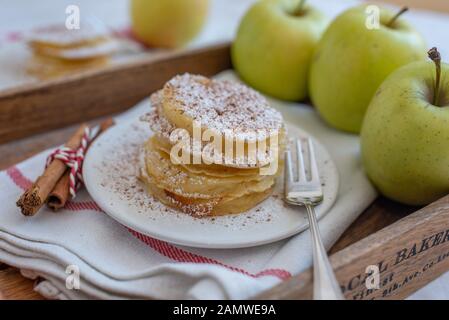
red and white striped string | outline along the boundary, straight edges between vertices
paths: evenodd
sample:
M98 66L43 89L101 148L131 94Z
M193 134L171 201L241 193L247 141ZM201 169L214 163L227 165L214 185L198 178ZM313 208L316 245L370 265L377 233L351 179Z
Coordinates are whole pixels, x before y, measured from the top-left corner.
M81 140L80 145L78 149L72 149L64 146L57 149L50 154L47 159L46 164L47 168L53 160L57 159L63 162L70 169L69 180L69 192L72 198L75 198L77 189L78 190L83 182L82 170L82 166L84 159L85 154L87 150L88 145L91 139L90 132L89 128L86 127L85 131Z

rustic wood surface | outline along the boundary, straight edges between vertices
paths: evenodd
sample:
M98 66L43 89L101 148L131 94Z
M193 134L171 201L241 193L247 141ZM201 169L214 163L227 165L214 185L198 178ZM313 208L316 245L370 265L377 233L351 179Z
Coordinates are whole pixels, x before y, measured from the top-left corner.
M370 2L389 3L394 4L400 6L407 6L410 8L418 8L428 10L438 11L445 12L449 12L449 2L446 0L376 0L374 1L367 1Z
M331 261L336 268L338 278L345 284L351 281L346 274L342 274L343 266L350 264L356 266L372 264L385 257L392 259L398 253L386 241L391 240L394 245L403 245L405 249L412 243L417 241L417 231L421 237L431 236L431 232L439 233L438 224L443 227L448 222L449 199L445 198L427 208L408 216L415 208L402 206L380 197L347 229L331 250ZM26 106L27 116L35 117L45 102L53 106L53 113L45 112L32 123L17 122L14 118L18 116L16 108L8 114L0 111L0 143L55 128L66 128L51 131L0 145L0 171L17 162L25 159L42 150L59 144L66 140L76 127L67 125L84 120L66 108L63 114L54 112L59 105L50 100L39 100L39 95L48 93L46 86L27 87L27 95L23 96L19 91L15 90L0 94L0 107L4 111L10 110L19 103ZM54 82L60 90L70 90L82 85L88 94L95 97L94 102L85 106L76 96L74 103L67 99L69 105L83 111L83 115L89 119L123 110L131 106L145 95L156 89L173 74L182 71L173 67L180 67L187 71L212 74L229 66L229 60L221 58L218 62L213 60L220 57L228 48L224 46L216 48L216 54L209 61L195 57L192 61L187 57L178 57L178 63L173 64L160 57L149 57L147 62L157 62L156 66L152 65L144 70L136 64L131 74L126 70L116 69L135 85L137 91L127 93L123 100L111 100L109 92L98 92L87 87L81 75ZM0 263L0 299L42 299L32 289L34 281L23 278L16 269ZM310 298L312 280L311 269L259 296L263 298ZM419 268L423 269L429 258L441 256L440 251L449 252L446 242L411 258L394 270L400 272ZM431 272L416 276L406 289L401 292L396 298L404 297L429 281L429 277L434 278L449 268L449 258L431 266ZM449 2L445 0L389 0L384 2L449 12ZM116 92L123 92L123 88L111 73L104 75L95 72L87 75L101 82L106 81L113 86ZM349 299L363 292L355 290L345 290ZM194 64L194 69L184 69L184 63ZM374 246L377 254L372 256L368 249ZM153 80L154 74L163 74L162 78ZM353 274L363 274L365 270L353 270ZM93 111L94 107L100 105L105 109ZM421 227L411 229L406 227L417 224ZM398 239L398 234L405 234L404 238ZM16 132L21 126L26 130ZM49 119L50 123L42 123L45 119Z
M34 281L25 278L20 275L19 270L11 267L0 269L0 299L19 300L40 300L44 298L33 290Z

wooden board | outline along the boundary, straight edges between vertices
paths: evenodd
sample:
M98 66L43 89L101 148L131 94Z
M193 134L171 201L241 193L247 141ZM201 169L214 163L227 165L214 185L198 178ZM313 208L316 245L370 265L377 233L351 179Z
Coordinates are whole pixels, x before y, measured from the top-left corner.
M0 300L5 299L20 299L39 300L44 298L33 290L34 281L25 278L21 276L18 270L13 268L7 267L3 264L3 269L0 265Z
M378 0L374 1L367 1L369 2L388 3L393 4L399 6L408 6L408 7L413 9L418 8L422 9L438 11L443 12L449 12L449 4L447 0Z

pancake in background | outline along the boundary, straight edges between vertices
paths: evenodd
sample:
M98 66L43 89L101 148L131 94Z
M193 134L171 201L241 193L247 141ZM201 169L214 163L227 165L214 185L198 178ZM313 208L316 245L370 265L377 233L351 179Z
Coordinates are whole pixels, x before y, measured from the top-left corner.
M29 73L37 77L45 79L79 72L100 67L107 65L111 57L118 49L118 43L111 37L103 26L91 24L85 22L80 29L69 30L64 26L51 27L34 33L28 36L28 44L33 53L33 56L28 65L27 69Z
M30 60L27 66L27 72L31 75L35 76L41 79L50 79L63 76L64 75L68 75L88 70L92 70L106 66L110 62L108 57L101 58L77 61L68 61L60 59L48 57L38 55L34 55Z
M117 51L119 47L116 41L111 39L111 40L96 42L98 43L90 43L82 46L66 47L63 48L50 46L38 45L31 46L34 52L34 54L47 57L58 58L62 60L72 61L87 60L92 60L107 57L113 54Z
M36 45L41 45L50 47L65 48L71 48L79 46L83 46L109 40L110 33L106 27L101 23L97 21L84 20L81 24L79 29L69 29L64 25L57 25L39 29L35 32L32 32L28 37L28 43L33 46Z

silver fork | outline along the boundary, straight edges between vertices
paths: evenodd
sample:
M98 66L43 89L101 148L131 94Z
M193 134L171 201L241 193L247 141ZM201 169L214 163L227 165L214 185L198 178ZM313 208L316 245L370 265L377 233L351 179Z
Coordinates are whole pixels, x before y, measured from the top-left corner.
M297 139L296 143L297 163L297 168L298 176L296 180L293 175L291 154L289 150L285 152L285 172L284 177L285 201L290 204L295 205L306 206L312 238L313 262L314 267L313 274L313 298L316 300L343 300L344 298L330 263L325 249L322 242L314 209L316 205L322 202L323 198L323 194L312 142L309 137L308 143L310 174L310 180L307 179L301 144L301 140Z

